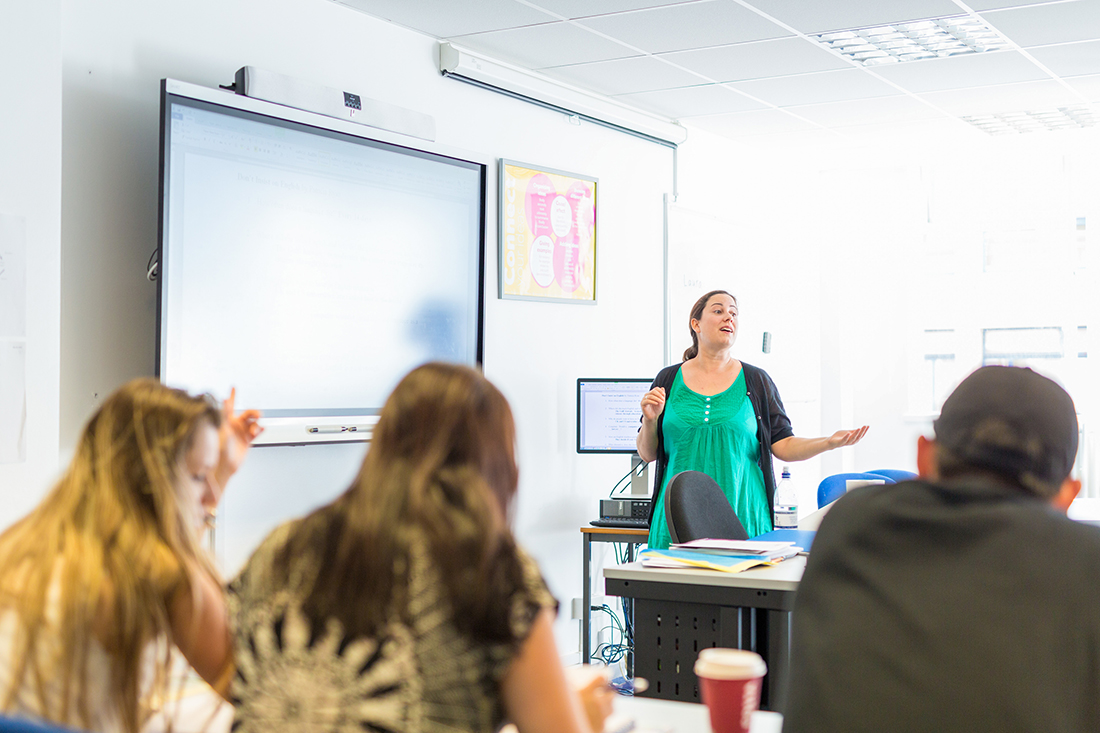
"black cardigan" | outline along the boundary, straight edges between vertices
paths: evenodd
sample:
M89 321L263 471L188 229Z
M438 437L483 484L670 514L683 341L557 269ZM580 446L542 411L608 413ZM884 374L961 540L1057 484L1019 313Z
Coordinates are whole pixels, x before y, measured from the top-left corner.
M757 438L761 448L758 463L763 475L769 507L773 506L775 489L774 474L770 444L794 435L793 431L774 382L764 370L742 362L742 366L747 386L747 393L757 418ZM661 491L667 460L662 431L664 412L657 419L657 455L654 482L654 493L649 516L650 524ZM671 389L682 364L675 364L660 370L650 388L664 387L667 400L671 395Z

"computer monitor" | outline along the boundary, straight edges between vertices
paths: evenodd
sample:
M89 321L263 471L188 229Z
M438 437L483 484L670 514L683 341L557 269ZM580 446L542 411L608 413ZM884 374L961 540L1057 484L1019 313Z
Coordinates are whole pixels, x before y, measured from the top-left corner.
M621 453L630 454L636 452L636 438L640 424L641 412L640 402L643 395L651 388L652 379L578 378L577 383L577 453Z
M640 398L650 389L652 380L648 378L578 378L577 383L577 452L582 454L593 453L628 454L632 455L631 467L633 472L631 494L648 494L648 471L637 472L643 463L637 455L636 440L641 418Z

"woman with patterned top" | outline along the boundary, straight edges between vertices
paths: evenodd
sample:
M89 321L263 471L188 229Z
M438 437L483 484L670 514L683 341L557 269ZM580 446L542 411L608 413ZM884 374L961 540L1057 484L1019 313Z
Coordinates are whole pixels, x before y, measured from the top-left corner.
M277 529L260 546L230 589L230 605L236 619L236 676L229 695L236 706L235 732L303 731L415 733L495 732L507 718L524 733L588 733L601 727L611 699L599 691L583 703L570 692L553 640L551 624L556 605L532 560L518 548L508 526L509 511L517 486L513 418L504 396L478 372L463 366L434 363L419 367L404 378L384 405L362 468L351 487L333 503Z
M785 462L803 461L826 451L860 442L869 427L837 431L832 436L811 439L795 437L774 383L765 371L732 357L738 326L738 301L726 291L716 290L704 294L692 307L689 322L692 344L683 354L683 362L662 369L641 401L643 416L637 440L638 453L645 462L657 460L654 500L651 504L649 548L667 549L671 541L664 512L664 489L672 475L687 470L701 471L714 478L722 488L750 537L771 531L775 490L772 455Z

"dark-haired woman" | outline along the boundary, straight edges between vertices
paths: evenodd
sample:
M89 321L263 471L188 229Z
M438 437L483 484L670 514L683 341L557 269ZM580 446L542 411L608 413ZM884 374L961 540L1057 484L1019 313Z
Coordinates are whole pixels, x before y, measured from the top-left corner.
M718 481L750 537L772 530L772 506L775 491L772 455L785 462L803 461L823 452L859 442L869 428L841 430L826 438L796 438L773 381L763 370L735 359L731 354L738 330L738 306L735 297L724 291L712 291L702 296L692 307L689 323L693 345L684 352L683 362L661 370L641 402L643 417L637 440L638 454L647 462L656 460L655 495L651 508L649 547L666 548L671 544L664 511L664 489L670 477L684 470L700 470Z
M434 363L417 368L402 380L384 406L359 476L340 498L303 519L284 525L267 538L230 588L230 604L237 621L236 646L237 676L230 690L238 733L280 731L486 732L496 731L506 718L516 723L522 733L587 733L601 726L611 700L595 688L585 703L589 717L568 687L553 640L551 622L556 605L532 560L518 548L508 526L509 511L517 486L513 418L504 396L478 372L462 366Z

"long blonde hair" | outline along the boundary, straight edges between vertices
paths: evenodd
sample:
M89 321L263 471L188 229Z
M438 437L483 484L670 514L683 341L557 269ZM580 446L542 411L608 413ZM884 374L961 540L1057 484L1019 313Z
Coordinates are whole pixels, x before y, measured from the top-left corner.
M191 588L190 578L202 572L217 580L217 572L199 545L199 537L176 489L181 457L202 424L220 425L221 413L210 398L194 397L147 378L131 381L107 398L85 427L73 461L54 488L35 509L0 536L0 613L16 612L21 630L10 661L12 688L0 704L0 710L9 710L21 685L34 690L45 718L63 723L76 719L87 728L92 717L85 684L91 643L98 642L110 660L108 688L115 715L127 733L137 733L147 711L141 710L141 660L148 643L170 635L168 606L176 592ZM39 640L56 633L61 652L56 668L36 651ZM166 693L170 644L158 655L154 688ZM45 686L51 680L60 680L61 695L52 699L61 709L53 709Z

